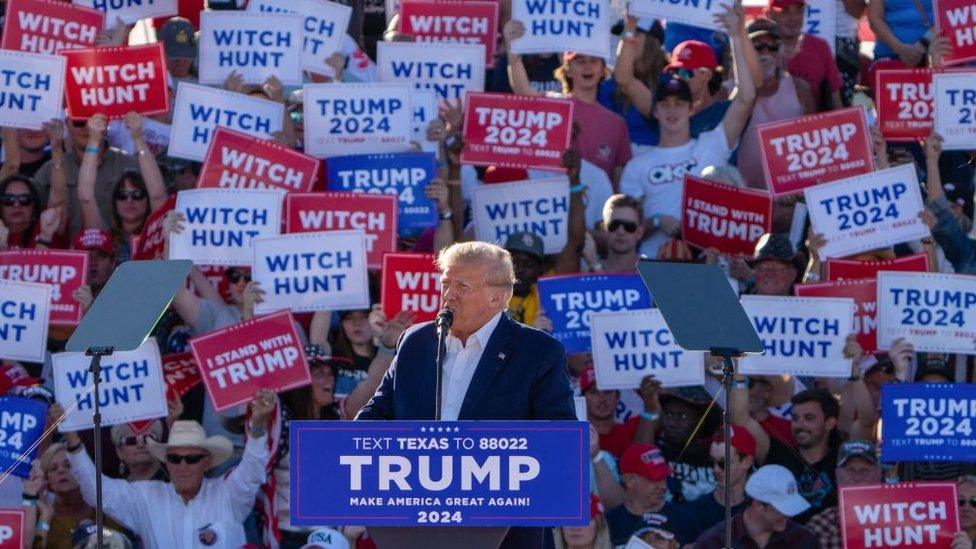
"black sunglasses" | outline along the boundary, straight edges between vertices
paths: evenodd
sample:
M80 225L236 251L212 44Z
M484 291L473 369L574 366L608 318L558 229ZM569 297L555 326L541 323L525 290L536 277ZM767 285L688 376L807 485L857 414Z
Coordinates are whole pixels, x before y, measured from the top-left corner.
M115 193L114 197L116 200L123 201L130 199L136 201L146 198L146 194L144 190L137 189L130 191L126 191L121 189Z
M27 206L33 203L33 197L29 194L18 194L4 193L0 198L0 200L4 206L11 206L18 204L21 206Z
M171 464L180 464L185 461L188 465L193 465L198 463L202 460L207 457L207 454L198 454L184 455L168 454L166 457L167 462Z
M243 277L245 282L251 282L251 275L248 273L243 273L236 269L228 269L226 272L226 276L228 280L231 284L236 284L240 282Z
M976 508L976 497L970 497L968 500L964 498L958 498L958 504L960 508L964 507L967 503L967 500L970 507Z
M638 227L638 223L632 221L622 220L611 220L607 227L609 232L615 232L618 228L623 227L625 231L629 233L633 233L637 231Z
M672 76L678 76L686 79L690 79L694 77L694 72L688 69L684 68L673 68L668 71Z
M775 53L779 51L780 47L780 44L770 43L760 43L754 45L756 51L759 52L767 51L771 53Z
M120 446L133 446L137 445L140 441L146 443L149 439L156 441L155 437L150 434L143 434L141 435L130 435L122 437L120 441Z

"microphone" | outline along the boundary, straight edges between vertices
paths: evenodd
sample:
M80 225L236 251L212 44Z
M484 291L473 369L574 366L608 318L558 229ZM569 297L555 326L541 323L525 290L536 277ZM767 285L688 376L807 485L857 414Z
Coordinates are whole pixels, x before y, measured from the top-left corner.
M438 313L435 320L435 325L439 336L446 332L453 324L454 316L453 311L444 307Z
M440 420L442 417L442 401L441 397L443 378L444 361L446 357L446 342L448 331L453 323L454 317L454 313L450 309L442 308L438 313L435 319L435 323L438 341L436 357L435 389L434 393L435 399L435 420Z

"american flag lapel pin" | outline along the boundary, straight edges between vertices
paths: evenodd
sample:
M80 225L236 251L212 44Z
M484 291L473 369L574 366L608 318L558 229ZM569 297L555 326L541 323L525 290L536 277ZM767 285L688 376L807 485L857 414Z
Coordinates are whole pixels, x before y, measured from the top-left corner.
M500 360L504 360L506 359L506 355L504 352L500 352L498 355L498 359Z

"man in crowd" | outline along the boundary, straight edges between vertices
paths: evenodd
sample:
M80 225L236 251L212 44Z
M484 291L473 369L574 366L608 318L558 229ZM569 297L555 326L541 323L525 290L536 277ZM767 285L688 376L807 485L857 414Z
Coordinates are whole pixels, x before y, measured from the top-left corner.
M603 207L603 226L606 245L606 257L601 261L593 257L588 257L587 261L591 263L591 268L596 272L618 273L623 272L634 272L638 257L638 247L644 235L644 222L642 208L638 201L624 194L615 194L606 201Z
M104 229L88 228L78 233L74 240L73 249L87 251L89 255L87 278L87 285L90 289L90 300L96 298L113 273L116 266L115 259L115 250L110 233Z
M746 507L745 485L753 467L756 448L755 440L746 428L734 424L732 428L731 445L731 464L725 461L724 433L720 433L714 436L710 449L710 453L713 463L716 486L715 490L681 506L683 510L698 520L699 531L704 531L724 520L725 496L725 481L726 475L730 476L732 513L737 514Z
M168 75L176 82L195 82L196 78L192 73L193 63L196 59L198 53L195 32L191 22L187 19L182 17L174 17L165 22L159 30L159 40L163 43L167 66Z
M837 490L847 486L872 485L880 484L883 480L883 471L878 461L877 451L874 444L865 440L849 440L840 446L835 476L837 481ZM818 536L821 549L839 549L843 548L839 509L836 505L822 511L810 519L806 526Z
M804 31L804 20L807 8L805 0L770 0L764 13L778 25L787 60L787 68L790 73L807 81L816 101L818 112L842 107L840 91L842 84L842 79L830 46L825 40Z

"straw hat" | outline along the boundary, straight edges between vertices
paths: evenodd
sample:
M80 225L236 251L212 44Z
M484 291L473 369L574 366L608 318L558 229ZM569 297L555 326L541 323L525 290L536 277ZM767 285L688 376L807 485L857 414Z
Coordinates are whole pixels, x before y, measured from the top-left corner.
M179 420L174 423L170 431L169 437L166 443L157 442L151 439L146 441L150 452L154 457L162 462L166 462L166 456L169 448L199 448L209 452L211 459L211 468L220 465L230 457L233 451L233 445L228 438L218 435L207 437L205 431L198 422L189 420Z

